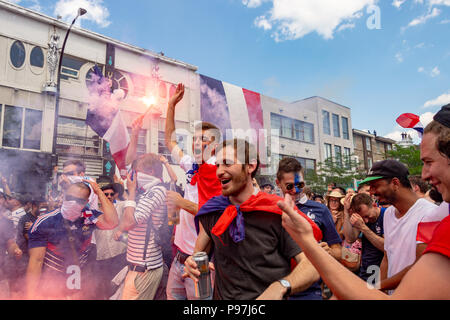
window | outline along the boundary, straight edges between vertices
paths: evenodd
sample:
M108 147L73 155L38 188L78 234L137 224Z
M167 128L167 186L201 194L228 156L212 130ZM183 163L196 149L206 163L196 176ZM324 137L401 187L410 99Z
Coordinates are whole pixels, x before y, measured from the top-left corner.
M171 152L170 152L165 143L165 132L163 131L159 131L158 134L158 154L164 156L168 159L169 163L174 164L175 162L172 158ZM187 154L187 136L185 135L177 134L177 143L179 147L183 152L185 154Z
M277 130L277 134L280 135L281 135L281 116L277 115L272 113L271 116L271 129L273 130Z
M328 111L322 110L323 126L323 132L324 134L331 135L330 124L330 113Z
M281 132L281 136L287 138L293 138L292 121L291 119L286 117L282 117L281 120L281 126L282 131Z
M328 159L332 158L332 145L330 144L324 144L324 148L325 160Z
M15 41L11 47L10 52L10 59L12 63L15 68L19 68L22 67L25 61L25 57L26 53L25 52L25 48L23 43L19 41Z
M373 161L372 158L368 157L367 160L368 166L368 170L370 170L371 169L373 165Z
M64 117L59 117L58 120L57 143L57 153L100 156L102 153L102 143L100 137L86 124L85 120L76 119Z
M64 56L62 60L61 75L61 79L68 80L70 79L68 78L74 79L78 79L79 77L79 72L81 68L85 63L84 61L79 60L75 58Z
M129 90L128 82L124 75L120 72L119 71L115 71L112 80L112 89L113 91L117 89L121 89L125 92L124 99L127 95Z
M314 142L314 127L312 124L297 120L294 120L294 139L301 141L312 143Z
M387 150L387 151L391 151L392 149L392 145L390 144L386 144Z
M349 140L349 127L348 118L342 117L342 123L343 137L344 139Z
M23 108L19 107L9 106L5 106L5 113L3 127L3 138L2 145L8 147L20 148L21 132L22 128L23 112Z
M30 62L31 66L34 66L39 68L43 68L44 64L44 55L41 47L34 47L31 52L30 57Z
M4 111L3 134L2 145L6 147L40 150L40 146L42 125L42 112L37 110L27 109L20 107L10 106L6 105Z
M37 110L27 109L25 111L24 140L23 141L23 148L28 149L40 150L41 144L42 119L42 112Z
M310 159L280 154L272 154L271 158L272 162L272 167L275 173L276 172L277 172L279 163L282 159L287 157L296 159L303 166L305 176L308 172L315 171L316 169L316 162L314 159Z
M365 137L366 145L366 150L368 151L372 151L371 144L371 139L369 137Z
M344 148L344 157L345 167L349 169L350 169L351 165L351 149L349 148Z
M339 115L333 114L332 115L333 123L333 127L334 137L340 137L340 130Z
M146 142L147 130L143 129L142 128L139 132L138 136L137 153L138 156L143 155L147 153L147 146ZM127 129L130 136L131 138L131 134L132 130L129 126Z
M278 131L281 137L287 138L310 143L314 143L314 125L310 123L286 117L271 113L271 128Z
M340 167L342 167L342 150L340 146L335 146L335 153L336 165Z

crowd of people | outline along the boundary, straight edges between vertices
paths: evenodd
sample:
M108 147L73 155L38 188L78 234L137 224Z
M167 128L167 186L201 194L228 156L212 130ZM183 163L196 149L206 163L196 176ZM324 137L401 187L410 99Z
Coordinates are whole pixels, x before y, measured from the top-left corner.
M386 160L375 163L366 178L355 189L330 183L326 194L320 194L309 188L301 164L294 158L286 157L279 162L274 185L267 183L258 184L259 156L254 146L247 141L238 139L222 141L219 129L213 124L204 122L196 126L191 155L184 153L177 143L175 132L176 105L183 99L184 86L180 83L168 104L165 128L165 142L174 160L185 173L185 187L181 190L179 179L166 158L152 153L137 156L138 134L145 120L142 116L134 120L126 159L128 174L123 179L102 177L95 180L87 176L85 164L78 160L67 160L46 199L15 193L3 178L0 193L0 299L174 300L198 300L199 269L193 255L199 252L208 253L212 292L206 299L245 300L255 299L272 300L373 299L394 298L417 299L450 299L450 231L449 227L450 173L450 105L443 107L425 131L421 145L423 168L422 176L410 176L406 166L395 160ZM163 170L167 171L170 181L163 181Z

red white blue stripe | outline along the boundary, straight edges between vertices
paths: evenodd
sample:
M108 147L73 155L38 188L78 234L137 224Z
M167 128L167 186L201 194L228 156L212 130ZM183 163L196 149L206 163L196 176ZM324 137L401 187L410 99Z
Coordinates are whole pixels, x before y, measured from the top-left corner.
M422 138L424 130L424 126L423 125L420 121L420 117L417 115L410 113L405 113L401 115L396 120L399 125L404 128L408 128L416 130L419 134L419 137Z

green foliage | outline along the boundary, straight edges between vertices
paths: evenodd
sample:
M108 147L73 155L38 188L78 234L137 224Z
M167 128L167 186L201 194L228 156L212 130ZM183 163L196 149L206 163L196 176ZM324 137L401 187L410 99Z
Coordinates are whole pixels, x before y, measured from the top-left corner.
M337 158L330 158L322 162L318 163L316 171L308 171L305 177L306 183L314 192L325 194L327 191L328 183L335 182L337 186L345 187L353 187L353 183L354 179L364 179L364 173L357 170L358 162L349 158L345 158L343 164L340 163Z
M411 175L421 175L422 169L423 164L420 158L420 150L418 146L403 147L396 145L394 149L388 152L388 157L392 159L398 160L407 166Z

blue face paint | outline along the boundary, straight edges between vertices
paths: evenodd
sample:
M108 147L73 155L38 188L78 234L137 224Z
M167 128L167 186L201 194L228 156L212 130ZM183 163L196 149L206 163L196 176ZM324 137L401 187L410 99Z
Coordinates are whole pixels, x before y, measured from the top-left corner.
M298 194L302 193L303 189L302 189L298 187L302 181L300 175L297 173L295 173L295 177L294 184L297 195Z

